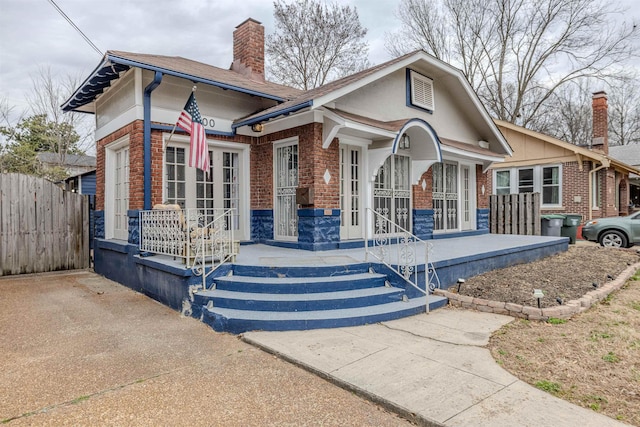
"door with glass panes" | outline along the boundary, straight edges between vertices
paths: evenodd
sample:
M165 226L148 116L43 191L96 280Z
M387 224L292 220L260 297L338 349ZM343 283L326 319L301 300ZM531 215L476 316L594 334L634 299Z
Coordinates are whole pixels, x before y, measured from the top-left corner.
M453 231L459 229L459 216L458 207L459 203L458 178L458 164L451 162L444 162L440 163L435 163L432 168L433 178L433 190L432 194L434 217L434 231Z
M378 171L374 185L374 210L406 230L411 230L411 204L410 167L410 157L401 155L391 155L385 161Z
M199 169L188 166L189 146L168 146L165 152L165 199L167 203L177 204L183 208L196 208L201 211L209 221L226 210L234 209L232 222L235 230L239 232L241 219L240 204L240 152L232 149L215 147L209 149L210 168L208 175ZM241 239L245 237L237 235Z
M342 144L340 146L340 205L341 209L340 226L340 236L342 240L362 238L361 193L361 148Z

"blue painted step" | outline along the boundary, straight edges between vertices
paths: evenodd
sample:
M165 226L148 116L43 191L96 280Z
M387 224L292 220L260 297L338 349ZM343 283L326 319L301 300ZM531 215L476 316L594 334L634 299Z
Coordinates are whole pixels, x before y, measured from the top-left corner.
M350 275L369 272L370 263L358 263L356 264L335 265L315 266L295 266L291 267L281 266L273 266L275 267L266 266L234 265L233 270L235 276L266 277L275 277L279 278L286 277L297 277L301 278L320 277L330 277L342 275Z
M266 330L273 331L344 327L368 324L391 320L417 314L425 311L425 298L415 298L411 300L387 303L366 307L360 307L344 309L293 312L279 311L257 311L210 307L204 307L202 320L211 326L217 331L239 334L251 330ZM442 306L448 301L444 298L430 295L429 300L430 310Z
M209 300L213 301L213 306L217 308L226 308L242 310L271 311L301 311L328 310L376 305L394 301L401 301L404 293L402 289L391 287L378 287L339 291L311 293L292 293L288 294L274 293L239 292L217 289L199 292L194 296L195 304L207 305Z
M343 291L384 286L387 277L381 274L369 273L362 273L324 277L256 277L236 275L234 269L234 275L214 278L215 288L219 290L224 290L248 292L278 294L307 293L317 293L331 291Z

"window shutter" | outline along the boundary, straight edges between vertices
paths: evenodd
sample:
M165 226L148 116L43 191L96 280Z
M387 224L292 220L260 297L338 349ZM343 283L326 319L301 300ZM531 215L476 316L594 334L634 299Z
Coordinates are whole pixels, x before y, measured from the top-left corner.
M418 74L412 71L411 73L412 93L412 104L425 109L433 111L434 107L433 80Z

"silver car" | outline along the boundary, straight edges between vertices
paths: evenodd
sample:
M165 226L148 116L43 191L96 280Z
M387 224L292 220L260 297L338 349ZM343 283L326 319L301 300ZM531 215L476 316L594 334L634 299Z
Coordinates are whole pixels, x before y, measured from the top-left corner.
M611 217L595 219L587 222L582 229L582 237L587 240L597 242L606 247L610 247L623 248L632 246L640 242L640 211L627 216L621 217Z

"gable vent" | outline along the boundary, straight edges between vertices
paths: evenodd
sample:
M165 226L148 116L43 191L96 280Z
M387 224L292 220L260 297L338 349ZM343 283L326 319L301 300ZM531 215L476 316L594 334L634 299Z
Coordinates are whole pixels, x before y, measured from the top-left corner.
M434 110L434 104L433 81L430 79L411 70L411 103L416 106L422 108L432 111Z

